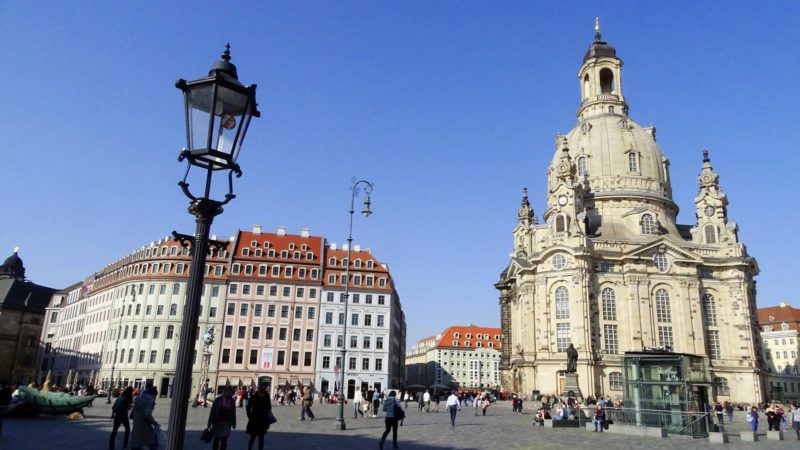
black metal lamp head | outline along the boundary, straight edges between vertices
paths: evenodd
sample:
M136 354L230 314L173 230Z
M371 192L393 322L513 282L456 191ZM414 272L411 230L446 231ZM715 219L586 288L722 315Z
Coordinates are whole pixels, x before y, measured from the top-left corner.
M252 117L260 117L256 101L256 84L246 86L239 82L236 66L230 62L230 47L228 43L220 60L213 64L207 77L192 81L178 80L175 85L184 92L187 146L180 154L179 160L187 159L190 167L195 166L211 171L230 170L240 176L241 171L237 163L238 156Z
M371 203L370 194L368 191L365 195L365 198L363 206L362 214L364 217L368 217L372 214L371 207Z

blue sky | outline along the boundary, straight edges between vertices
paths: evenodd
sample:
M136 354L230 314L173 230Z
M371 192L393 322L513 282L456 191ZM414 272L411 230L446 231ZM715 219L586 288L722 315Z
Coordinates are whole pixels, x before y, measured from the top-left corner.
M262 118L253 121L240 161L245 175L235 183L237 197L215 221L212 232L224 236L257 223L270 231L282 225L295 234L305 227L340 245L346 238L350 179L355 176L375 181L372 218L356 218L353 238L389 264L407 315L409 344L453 324L499 325L495 280L507 262L522 187L528 186L536 214L544 212L546 170L555 148L554 136L572 129L579 101L578 66L593 37L593 17L600 16L603 35L625 62L622 79L632 118L641 125L656 124L660 146L670 159L674 198L682 210L680 223L691 223L702 149L707 147L730 200L729 216L740 225L740 237L762 267L757 283L760 307L786 300L800 307L791 284L798 245L793 227L800 217L794 205L797 132L800 2L485 2L481 1L157 2L51 2L0 2L0 42L4 42L0 162L4 208L0 237L0 256L19 244L29 280L63 288L131 251L176 229L191 233L195 224L177 184L185 167L175 159L184 142L182 100L174 79L202 77L229 40L242 82L257 83Z

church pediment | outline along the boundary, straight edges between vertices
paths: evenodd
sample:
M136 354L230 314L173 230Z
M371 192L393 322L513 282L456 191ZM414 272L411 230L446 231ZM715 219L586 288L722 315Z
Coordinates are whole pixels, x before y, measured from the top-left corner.
M639 247L627 252L626 256L644 258L651 258L657 253L665 253L671 255L676 261L693 262L699 264L703 264L703 259L694 253L678 245L666 237L663 237L652 242Z

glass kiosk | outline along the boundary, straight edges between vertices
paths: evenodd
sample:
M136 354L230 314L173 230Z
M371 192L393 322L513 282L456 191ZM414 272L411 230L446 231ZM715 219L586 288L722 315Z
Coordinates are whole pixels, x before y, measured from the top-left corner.
M655 350L642 352L626 352L624 358L624 373L625 389L624 393L625 415L625 423L651 427L659 427L672 434L690 434L694 436L707 436L709 423L704 415L712 409L709 403L709 393L712 385L706 359L702 356Z

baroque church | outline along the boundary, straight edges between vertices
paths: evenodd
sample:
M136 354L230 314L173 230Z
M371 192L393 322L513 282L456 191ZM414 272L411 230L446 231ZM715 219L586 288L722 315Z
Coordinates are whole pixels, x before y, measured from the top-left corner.
M547 204L541 222L537 219L525 188L513 237L513 252L495 287L500 291L502 339L501 376L504 390L523 393L561 394L565 388L566 350L572 343L578 352L577 374L581 393L623 398L623 356L626 351L668 351L703 356L708 367L714 400L761 401L764 389L758 350L755 277L760 270L738 237L738 227L727 215L728 201L707 152L703 151L698 193L694 200L696 223L689 225L677 224L678 207L672 197L669 161L657 144L655 127L641 127L629 117L621 76L623 63L612 46L602 40L597 24L594 39L578 71L581 99L575 127L567 134L556 136L556 150L547 173Z

